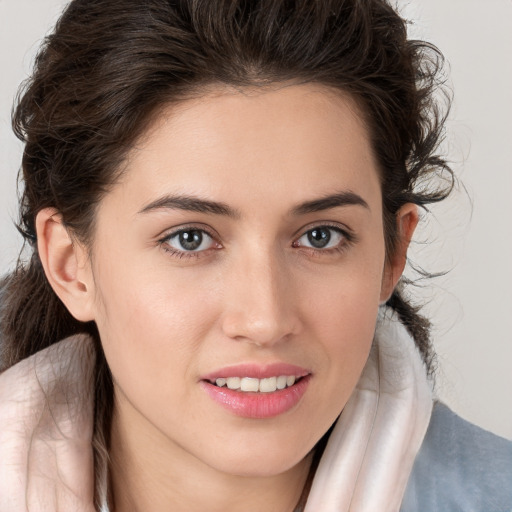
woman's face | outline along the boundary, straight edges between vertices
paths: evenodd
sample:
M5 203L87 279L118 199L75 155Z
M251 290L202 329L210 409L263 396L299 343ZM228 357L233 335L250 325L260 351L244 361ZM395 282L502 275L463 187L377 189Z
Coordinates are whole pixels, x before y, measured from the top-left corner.
M120 422L138 431L142 439L158 439L164 450L227 473L245 475L270 475L285 471L301 461L339 415L356 384L369 353L379 304L390 291L386 274L380 184L367 133L354 102L317 85L295 85L277 89L235 91L226 89L163 111L130 154L123 177L103 199L97 212L90 288L94 287L94 315L115 383L116 411Z

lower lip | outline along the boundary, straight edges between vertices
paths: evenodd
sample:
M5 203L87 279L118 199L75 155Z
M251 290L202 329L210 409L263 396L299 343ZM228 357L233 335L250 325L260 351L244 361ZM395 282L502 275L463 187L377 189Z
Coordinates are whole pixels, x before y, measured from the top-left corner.
M247 418L260 419L276 417L288 411L298 404L305 392L309 383L310 377L309 375L302 378L292 386L285 389L267 393L261 392L245 392L232 390L226 387L219 387L206 381L201 381L202 387L212 399L236 415Z

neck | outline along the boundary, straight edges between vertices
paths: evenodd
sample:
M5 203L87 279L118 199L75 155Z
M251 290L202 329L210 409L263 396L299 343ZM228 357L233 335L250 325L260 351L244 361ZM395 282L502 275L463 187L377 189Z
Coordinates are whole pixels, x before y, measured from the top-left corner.
M231 474L212 468L159 432L151 428L140 414L116 400L112 425L110 457L110 512L136 512L143 511L162 512L170 510L178 512L238 512L242 510L246 512L291 512L295 510L307 481L313 454L309 455L287 471L274 475L254 476Z

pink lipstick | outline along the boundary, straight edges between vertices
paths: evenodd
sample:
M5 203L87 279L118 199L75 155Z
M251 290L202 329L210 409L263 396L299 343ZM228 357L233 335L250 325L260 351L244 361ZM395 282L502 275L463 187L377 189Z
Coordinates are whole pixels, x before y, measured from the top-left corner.
M265 365L246 364L228 367L212 372L202 378L200 384L207 394L216 402L238 416L256 419L270 418L283 414L297 405L306 391L312 374L303 368L293 365L278 363L277 364Z

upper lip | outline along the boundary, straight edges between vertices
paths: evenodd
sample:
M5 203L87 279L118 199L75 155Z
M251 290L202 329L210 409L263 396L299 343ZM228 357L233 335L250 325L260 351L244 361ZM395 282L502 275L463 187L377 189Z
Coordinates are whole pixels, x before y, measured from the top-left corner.
M284 363L259 364L251 363L246 363L225 367L211 372L202 376L200 380L214 381L219 378L240 377L245 377L262 379L277 376L288 376L303 377L312 373L304 368L292 364Z

